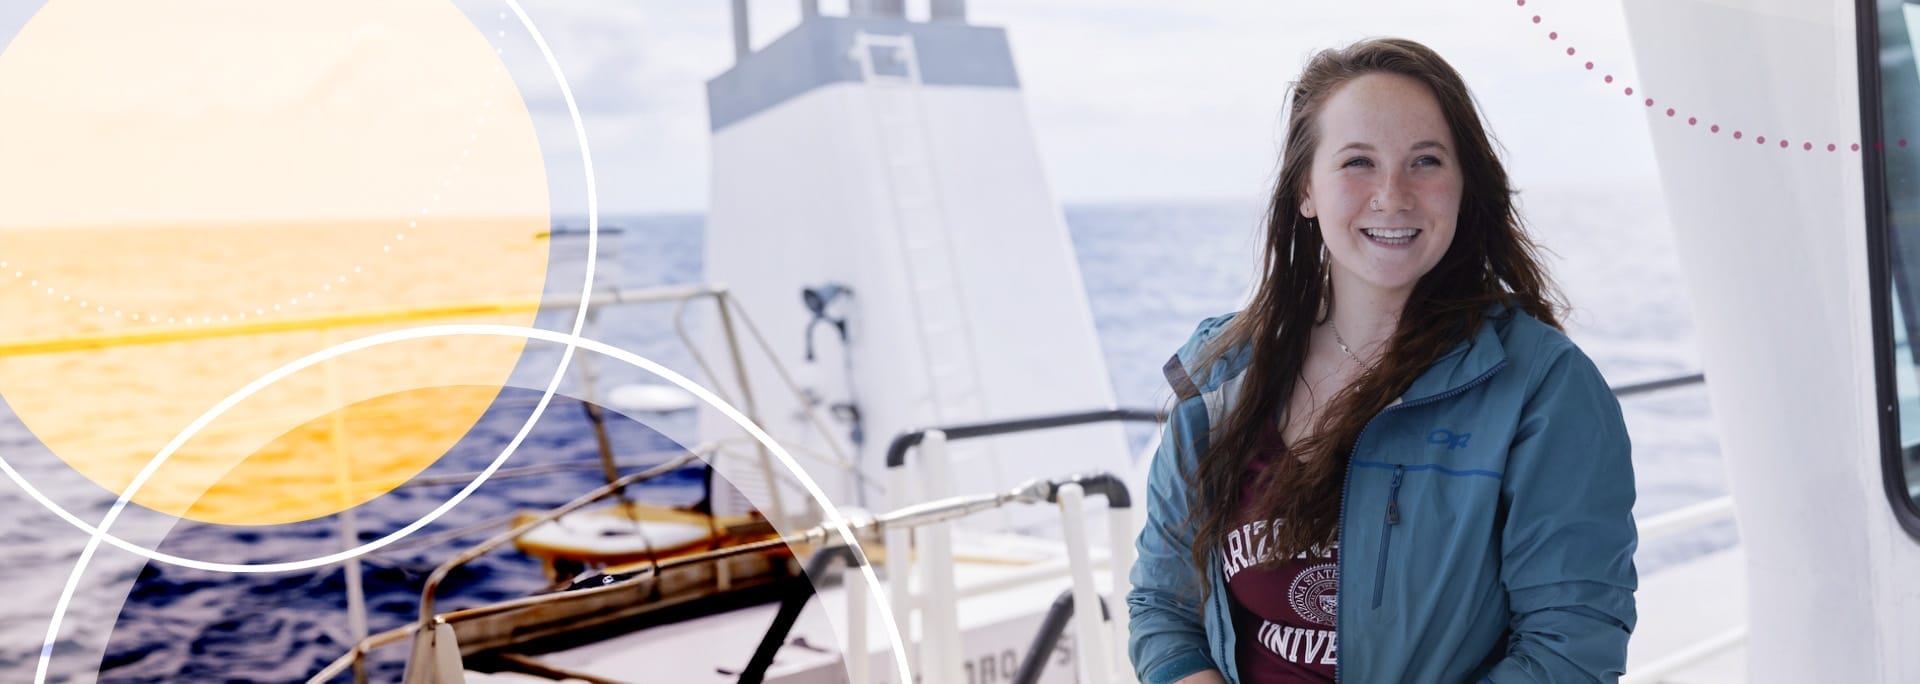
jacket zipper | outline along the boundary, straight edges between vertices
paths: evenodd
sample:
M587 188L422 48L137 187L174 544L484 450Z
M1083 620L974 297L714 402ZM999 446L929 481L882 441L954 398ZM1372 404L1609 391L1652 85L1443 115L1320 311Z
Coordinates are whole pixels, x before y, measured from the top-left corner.
M1353 462L1357 456L1358 447L1373 424L1383 415L1391 411L1409 406L1420 405L1456 396L1481 383L1506 366L1507 362L1503 359L1479 376L1451 390L1410 402L1400 402L1389 406L1364 424L1351 449L1345 470L1337 529L1344 529L1353 470ZM1342 585L1348 575L1345 566L1348 554L1337 554L1336 569ZM1336 659L1334 679L1336 683L1341 681L1341 662ZM1336 611L1336 635L1343 633L1340 616L1341 612Z
M1404 474L1404 465L1396 465L1390 488L1382 534L1382 538L1377 568L1372 608L1378 609L1382 602L1385 571L1391 544L1392 527L1400 523L1400 518L1397 506L1397 494L1401 486Z

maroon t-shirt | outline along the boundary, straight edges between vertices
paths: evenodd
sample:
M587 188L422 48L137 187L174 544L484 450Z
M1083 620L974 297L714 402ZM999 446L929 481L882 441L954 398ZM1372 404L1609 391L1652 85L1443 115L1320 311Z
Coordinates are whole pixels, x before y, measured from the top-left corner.
M1240 680L1248 684L1293 684L1301 682L1333 682L1337 659L1337 599L1338 582L1337 547L1299 555L1270 570L1253 567L1274 554L1267 544L1267 530L1281 521L1254 520L1229 533L1221 552L1236 639L1236 656ZM1283 452L1277 428L1271 428L1262 440L1261 453L1252 460L1241 498L1244 506L1251 506L1256 484L1267 463ZM1256 517L1249 511L1241 519Z

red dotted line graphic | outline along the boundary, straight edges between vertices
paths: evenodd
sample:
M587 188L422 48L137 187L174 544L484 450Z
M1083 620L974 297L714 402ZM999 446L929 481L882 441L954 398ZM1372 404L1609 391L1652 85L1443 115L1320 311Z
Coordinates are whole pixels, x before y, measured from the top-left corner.
M1802 140L1798 146L1802 151L1812 152L1817 148L1816 142ZM1792 149L1795 142L1788 139L1775 139L1779 149ZM1709 122L1706 129L1710 135L1718 135L1723 128L1716 123ZM1698 116L1688 115L1686 119L1687 126L1699 128L1701 120ZM1673 107L1665 107L1664 112L1667 117L1677 119L1681 111ZM1736 129L1731 132L1732 140L1742 140L1747 137L1746 131ZM1755 135L1751 137L1755 144L1766 146L1768 139L1765 135ZM1616 81L1613 75L1601 69L1603 83L1612 84ZM1645 96L1642 104L1651 110L1656 107L1656 99ZM1840 151L1840 145L1828 141L1823 148L1828 152ZM1855 142L1846 146L1848 151L1859 152L1862 144ZM1533 13L1530 21L1536 25L1542 24L1544 17ZM1548 41L1559 41L1558 31L1548 31L1547 35ZM1596 71L1595 61L1584 61L1584 70ZM1622 91L1625 96L1632 97L1636 91L1630 86L1624 86ZM1566 56L1573 57L1578 51L1570 45L1565 51ZM1897 141L1897 146L1905 148L1909 142L1903 138ZM1515 0L1517 7L1525 7L1528 0ZM1876 141L1873 146L1879 150L1884 147L1884 142Z

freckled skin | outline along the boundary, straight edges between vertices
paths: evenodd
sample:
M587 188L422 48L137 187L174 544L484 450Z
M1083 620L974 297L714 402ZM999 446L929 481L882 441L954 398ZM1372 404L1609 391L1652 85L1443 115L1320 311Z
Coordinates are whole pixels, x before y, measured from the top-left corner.
M1335 292L1377 302L1403 302L1415 283L1438 263L1453 240L1464 186L1454 139L1433 93L1417 80L1396 74L1367 74L1342 85L1326 102L1318 118L1320 139L1302 196L1301 215L1317 219L1329 254ZM1384 243L1362 234L1362 229L1411 228L1420 232L1407 244Z

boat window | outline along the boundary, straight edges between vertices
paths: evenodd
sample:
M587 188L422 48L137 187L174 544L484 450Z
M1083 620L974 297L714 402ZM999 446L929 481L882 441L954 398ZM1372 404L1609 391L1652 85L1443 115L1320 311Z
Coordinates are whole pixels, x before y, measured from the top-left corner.
M1915 38L1920 38L1920 5L1901 0L1864 0L1859 3L1862 109L1862 130L1867 132L1860 151L1866 163L1867 211L1875 297L1874 319L1878 342L1879 405L1892 407L1892 413L1882 411L1883 473L1890 502L1909 533L1920 539L1920 353L1913 342L1920 337L1920 268L1920 68L1916 68Z
M1912 342L1912 334L1907 324L1905 296L1895 288L1892 299L1893 366L1899 437L1896 446L1902 471L1896 474L1906 497L1920 505L1920 464L1916 458L1920 453L1920 365L1916 364Z

